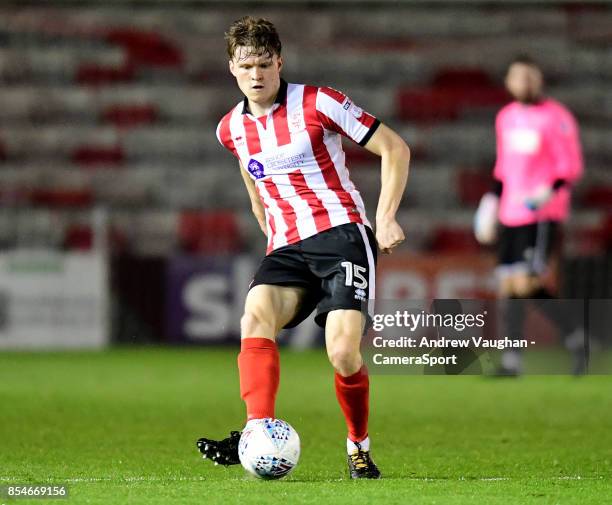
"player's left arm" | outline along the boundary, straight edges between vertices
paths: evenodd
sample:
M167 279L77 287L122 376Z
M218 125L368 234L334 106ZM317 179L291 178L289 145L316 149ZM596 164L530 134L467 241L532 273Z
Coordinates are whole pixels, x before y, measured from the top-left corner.
M264 206L263 205L260 199L254 182L250 177L241 162L239 160L240 172L242 177L250 199L252 211L259 225L261 230L266 236L268 235L267 230Z
M396 214L407 183L410 158L410 149L403 139L392 129L381 123L364 146L369 151L381 157L381 188L376 215L376 237L381 253L389 253L405 239L404 233L396 218Z
M404 240L404 234L396 219L396 213L406 185L410 158L410 150L402 138L395 132L383 124L376 118L359 107L345 94L332 88L325 87L318 90L316 102L317 113L322 126L327 129L345 136L377 155L381 157L381 188L376 217L376 237L381 253L388 253Z

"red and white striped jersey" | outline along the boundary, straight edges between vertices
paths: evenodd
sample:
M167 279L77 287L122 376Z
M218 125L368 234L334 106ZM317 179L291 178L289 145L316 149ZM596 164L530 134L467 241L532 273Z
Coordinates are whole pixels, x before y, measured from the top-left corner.
M294 243L333 227L352 222L369 225L361 196L350 179L341 142L341 134L364 146L381 122L357 106L344 94L331 88L289 83L282 80L275 103L267 116L257 118L250 114L246 97L221 119L217 128L217 139L240 160L242 166L254 181L265 210L268 241L267 253L286 245Z

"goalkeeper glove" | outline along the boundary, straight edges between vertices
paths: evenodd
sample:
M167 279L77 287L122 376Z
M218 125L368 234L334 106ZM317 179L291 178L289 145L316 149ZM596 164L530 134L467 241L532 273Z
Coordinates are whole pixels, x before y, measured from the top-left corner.
M551 187L546 185L542 185L537 188L533 193L525 198L523 203L529 210L534 211L538 210L546 204L550 200L553 195L554 191Z
M478 242L484 245L488 245L495 241L497 233L497 219L499 204L499 197L492 193L486 193L481 199L478 208L474 217L474 233Z

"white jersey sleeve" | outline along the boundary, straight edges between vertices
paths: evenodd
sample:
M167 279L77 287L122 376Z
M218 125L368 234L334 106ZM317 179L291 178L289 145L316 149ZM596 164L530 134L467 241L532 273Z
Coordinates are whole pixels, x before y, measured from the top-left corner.
M360 145L365 145L380 124L379 120L359 107L347 96L343 93L328 87L322 87L318 89L316 103L317 114L324 128L341 134L349 138Z

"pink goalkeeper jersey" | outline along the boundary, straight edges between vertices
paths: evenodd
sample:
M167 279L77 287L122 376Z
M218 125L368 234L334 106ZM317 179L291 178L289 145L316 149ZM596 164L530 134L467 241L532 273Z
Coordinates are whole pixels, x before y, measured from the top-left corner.
M350 179L341 142L341 136L345 136L362 145L366 143L379 125L378 120L358 107L344 94L331 88L288 83L281 79L279 92L272 108L266 117L256 118L250 114L246 97L222 118L217 128L217 136L221 144L236 156L255 183L256 188L265 210L268 242L267 253L285 245L292 244L333 227L348 223L361 223L369 225L361 196Z
M521 226L543 220L563 221L568 217L570 202L570 185L582 175L583 167L578 128L575 120L572 115L563 105L552 99L545 99L539 103L531 105L514 102L504 107L498 114L496 121L497 151L497 159L493 176L504 184L500 203L499 214L500 222L507 226ZM525 204L525 199L543 186L551 187L556 179L563 179L570 183L557 190L549 202L536 211L529 210Z

